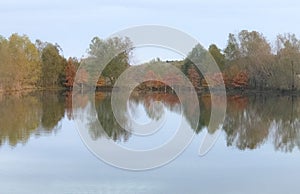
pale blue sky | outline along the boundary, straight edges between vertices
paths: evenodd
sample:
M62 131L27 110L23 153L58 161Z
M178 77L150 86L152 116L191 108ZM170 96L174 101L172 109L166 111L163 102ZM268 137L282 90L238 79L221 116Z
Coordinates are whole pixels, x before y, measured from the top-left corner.
M74 56L80 57L85 54L91 39L95 36L105 38L111 34L122 29L133 26L149 24L164 25L178 29L187 33L198 39L200 43L207 47L210 43L215 43L222 48L226 45L227 37L230 32L236 33L243 29L260 31L272 42L278 33L293 32L300 38L300 1L286 0L268 0L264 1L260 0L245 1L239 0L187 0L183 1L175 0L166 0L162 2L159 0L91 0L80 1L70 0L0 0L0 34L7 37L12 33L26 34L33 40L38 39L55 43L56 42L63 48L65 57Z

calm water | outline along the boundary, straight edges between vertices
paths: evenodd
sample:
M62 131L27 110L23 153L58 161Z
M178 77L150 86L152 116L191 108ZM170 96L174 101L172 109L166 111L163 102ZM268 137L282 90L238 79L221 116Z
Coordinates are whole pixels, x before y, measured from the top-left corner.
M88 117L91 104L91 100L88 96L80 95L76 101L80 103L80 110L72 110L72 99L71 94L65 93L48 92L23 95L1 96L0 102L0 194L50 194L123 193L150 193L170 193L174 194L189 193L250 193L299 193L300 157L299 149L300 145L300 99L296 97L258 96L227 96L227 114L221 134L215 145L209 153L203 157L198 156L199 146L207 130L207 125L210 118L210 96L203 96L199 97L200 107L200 113L199 124L197 128L189 127L197 134L188 148L176 159L167 165L152 170L137 172L123 170L109 165L100 160L92 154L81 140L74 119L74 113L81 111L86 111ZM178 120L183 116L187 124L191 124L195 121L189 119L195 105L187 103L182 107L176 95L155 93L135 95L131 96L127 107L120 107L119 114L130 115L136 120L143 123L152 120L158 120L165 113L166 119L163 129L151 137L144 139L121 128L114 118L110 103L111 93L97 93L95 97L95 106L98 119L103 126L106 133L120 145L140 149L145 149L160 145L166 141L178 124ZM88 130L90 137L97 141L105 137L104 131L98 131L91 120ZM160 106L152 106L154 101L161 101ZM219 107L225 106L220 99ZM125 118L122 123L130 125Z

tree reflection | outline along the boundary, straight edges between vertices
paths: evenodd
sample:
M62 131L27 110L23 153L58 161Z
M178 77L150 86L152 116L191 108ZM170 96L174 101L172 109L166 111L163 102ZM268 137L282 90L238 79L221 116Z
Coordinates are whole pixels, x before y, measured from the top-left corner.
M96 123L92 122L91 124L90 122L90 133L93 139L97 139L101 137L106 135L114 140L114 141L121 140L127 141L130 135L130 134L127 130L123 129L117 121L113 112L111 104L111 95L109 94L105 95L104 93L96 93L95 104L97 115L99 121L102 126L103 130L98 127ZM123 126L127 126L127 117L126 108L124 105L120 105L118 110L119 114L119 115L123 115L119 122L122 122ZM122 95L118 96L122 98ZM118 103L117 101L114 103Z
M137 104L142 104L144 107L149 118L153 119L154 120L158 120L163 114L163 109L164 107L173 112L179 113L181 112L181 108L179 99L178 99L177 95L171 93L153 92L142 93L134 92L130 97L130 102L134 102ZM155 101L156 102L160 102L164 105L162 106L154 106Z
M109 137L116 141L128 141L131 135L130 130L132 128L130 118L129 110L133 112L142 106L148 118L154 120L161 118L165 110L179 114L183 114L188 123L192 126L198 123L198 127L193 130L197 133L207 129L210 120L211 104L211 100L210 95L199 95L200 117L198 118L193 117L197 108L196 104L192 102L187 92L183 99L179 100L175 93L149 92L142 92L134 91L129 98L129 103L123 103L128 101L121 93L113 101L118 109L116 114L112 112L111 93L96 92L94 96L96 112L92 112L91 96L82 94L74 95L79 110L73 110L72 105L72 93L50 92L39 92L27 94L13 95L2 95L0 99L0 146L7 142L10 146L15 146L19 143L25 144L32 135L37 136L52 133L60 129L62 119L66 114L66 118L73 119L73 111L87 111L89 133L94 140L105 137ZM275 150L286 152L292 152L295 148L300 149L300 99L296 96L287 96L253 95L249 96L233 95L227 97L227 113L223 128L226 135L227 146L233 146L241 150L258 148L267 142L272 142ZM216 101L218 107L223 108L222 99ZM163 106L154 106L153 102L160 102ZM100 130L98 126L99 121L104 130ZM127 131L121 126L126 126ZM207 131L212 134L215 131ZM119 117L117 122L116 115ZM138 110L135 114L139 114Z
M0 102L0 142L1 146L6 140L11 146L15 146L19 142L25 144L28 140L30 136L36 129L39 125L40 117L42 110L40 101L36 98L31 96L4 96Z
M291 97L285 97L283 101L279 103L278 102L277 110L275 114L275 122L271 124L274 129L273 136L274 140L274 145L276 150L281 150L287 152L291 152L296 146L299 150L300 148L300 123L299 119L300 113L300 103L299 99L297 100L293 96ZM283 115L280 117L281 113Z
M42 99L42 106L41 123L44 129L46 130L50 130L50 131L57 126L58 122L64 117L65 108L64 110L65 99L62 95L58 93L48 92L44 92L41 97Z
M273 142L275 149L285 152L291 152L296 147L300 150L300 120L298 119L300 115L300 100L293 96L286 96L254 95L250 96L232 95L227 97L227 115L223 127L226 134L227 144L229 146L234 146L241 150L250 149L257 149L268 141ZM199 121L190 115L193 115L196 107L194 103L190 101L188 94L180 102L175 94L150 92L142 95L132 95L131 101L132 100L143 105L146 111L152 113L147 115L151 118L156 119L161 115L160 111L152 111L150 104L155 101L162 101L165 106L171 111L180 111L183 107L183 113L187 120L191 125L198 121L198 126L195 132L198 133L207 128L210 120L211 106L211 95L201 95L199 98L200 114ZM217 107L223 108L223 99L217 100L222 97L215 96ZM214 133L214 131L207 131L210 133ZM182 107L180 107L180 103L182 103Z
M64 115L64 102L58 100L60 94L54 93L33 93L29 94L18 94L6 96L2 96L0 103L0 145L2 145L6 142L11 146L15 146L19 143L26 144L31 135L35 135L38 136L46 133L50 133L54 130L58 130L55 127Z
M295 101L293 97L284 96L284 97L268 97L262 95L262 96L241 97L239 100L228 100L227 117L224 125L224 129L227 135L227 146L235 146L241 150L248 149L255 149L261 146L267 141L273 141L276 150L280 150L285 152L292 151L295 147L299 147L300 143L299 138L300 133L299 116L300 106L299 102ZM242 105L242 106L236 105L242 101L248 102L247 106Z

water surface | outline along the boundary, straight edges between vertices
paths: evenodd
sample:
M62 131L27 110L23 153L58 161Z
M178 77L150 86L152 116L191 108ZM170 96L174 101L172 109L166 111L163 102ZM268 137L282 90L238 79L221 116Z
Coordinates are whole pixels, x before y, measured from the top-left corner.
M72 110L72 98L70 93L52 92L40 92L23 95L1 96L0 102L0 193L17 194L31 194L56 193L60 194L105 193L207 193L298 193L300 189L298 182L300 171L300 125L299 121L300 107L300 98L293 96L227 96L227 112L221 135L216 144L208 154L200 158L197 153L208 124L210 116L210 96L204 95L199 97L200 115L198 128L189 128L197 133L190 146L176 159L167 165L151 170L139 172L134 172L120 169L109 165L100 160L92 154L81 140L77 127L73 119L76 111L88 111L91 105L89 97L84 95L79 95L77 100L81 106L81 110ZM133 116L138 122L146 122L159 119L164 113L167 119L164 126L150 138L142 138L122 129L113 116L110 99L111 93L100 93L95 94L95 106L98 118L105 130L105 134L90 123L89 133L96 142L107 135L123 146L138 149L145 149L160 145L170 138L182 115L188 125L196 121L187 119L193 114L193 104L186 103L183 107L175 94L152 93L132 95L126 107L120 107L120 113ZM152 106L155 101L161 102L161 106ZM125 119L121 122L130 126L130 122ZM219 107L225 106L219 103Z

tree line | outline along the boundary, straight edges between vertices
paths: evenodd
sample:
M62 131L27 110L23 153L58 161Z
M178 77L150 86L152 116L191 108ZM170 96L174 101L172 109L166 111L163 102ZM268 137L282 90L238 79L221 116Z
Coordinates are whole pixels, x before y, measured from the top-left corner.
M186 58L181 61L151 61L146 64L157 63L170 63L179 68L190 80L196 89L204 88L213 83L213 87L220 85L224 81L227 88L242 88L266 90L295 90L300 88L300 40L292 33L278 35L274 43L270 43L263 34L256 31L251 31L243 30L236 34L229 33L226 47L223 49L218 48L215 44L211 44L207 50L199 44L195 46ZM25 35L12 34L9 38L0 37L0 91L45 88L67 88L71 89L74 85L76 75L76 84L83 86L95 85L99 87L104 86L112 86L123 71L130 67L130 63L132 47L132 42L127 38L121 38L115 37L104 40L97 37L93 38L89 46L87 58L79 59L72 57L66 59L63 55L62 49L59 45L39 40L33 42ZM216 63L221 71L219 72L212 72L208 70L213 63ZM152 75L152 72L138 72L140 76L147 76ZM170 73L165 75L175 80L177 75L171 75ZM99 65L103 67L101 76L99 74ZM157 83L157 87L161 87L161 83ZM151 88L156 87L152 82ZM80 64L83 68L79 68Z
M29 38L25 35L12 34L8 39L1 37L0 38L0 90L4 91L11 90L31 89L41 87L57 87L63 85L65 77L64 69L68 61L62 56L59 45L38 40L34 43L31 42Z
M183 66L183 70L185 73L192 81L195 86L205 86L208 79L212 79L216 85L220 84L223 79L227 88L245 88L261 90L293 90L300 89L300 41L295 35L290 33L278 35L273 44L269 42L263 34L256 31L251 31L243 30L237 34L229 34L226 47L224 49L220 49L214 44L210 45L208 50L210 54L214 59L221 71L221 73L210 73L206 74L205 69L205 65L211 63L199 61L199 63L204 65L202 73L196 70L190 61L205 60L205 56L199 58L195 58L201 53L205 55L204 48L200 45L196 46L185 60Z
M72 88L74 83L75 75L77 75L77 81L82 84L87 84L96 81L98 86L108 85L112 85L117 77L119 75L129 66L128 61L128 53L122 53L117 57L113 58L104 70L99 78L96 72L95 68L98 68L97 64L94 66L85 66L86 68L78 69L80 64L89 63L99 63L98 59L99 59L105 54L113 53L114 50L119 49L126 49L130 47L130 42L128 39L114 38L106 40L101 40L100 38L96 37L92 39L88 52L89 56L83 59L78 59L75 57L71 57L67 59L63 56L63 50L56 42L55 44L38 40L33 42L25 35L12 34L9 38L0 37L0 91L14 91L27 89L52 88Z

